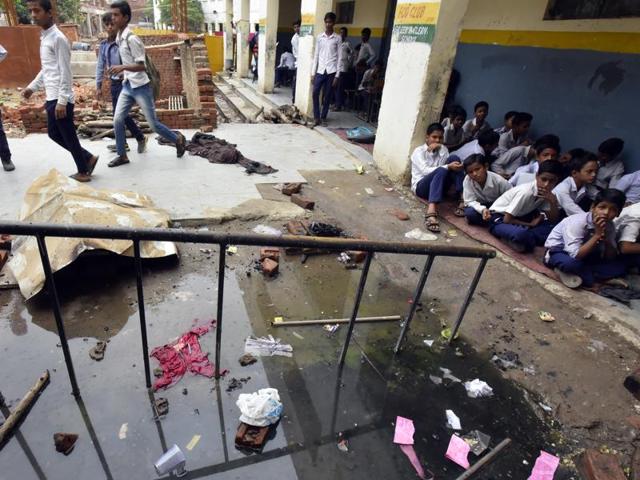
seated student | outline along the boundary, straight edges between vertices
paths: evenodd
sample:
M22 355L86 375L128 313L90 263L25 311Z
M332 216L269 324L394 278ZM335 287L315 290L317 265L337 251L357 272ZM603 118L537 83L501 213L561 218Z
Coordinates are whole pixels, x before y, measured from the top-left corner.
M569 164L573 159L585 156L588 152L581 148L575 148L563 153L559 156L558 161L563 165L564 171L564 178L570 176Z
M512 127L510 131L501 134L499 144L494 154L494 155L498 157L514 147L523 145L525 146L530 144L530 140L528 138L528 134L533 118L531 114L524 112L518 112L513 118L512 123Z
M627 203L632 204L640 202L640 170L626 175L625 175L613 185L613 188L620 190L625 194L627 199Z
M454 182L457 194L462 194L463 170L462 163L456 160L450 160L448 149L443 144L444 130L440 123L435 123L428 126L425 143L415 149L411 156L412 170L412 191L419 197L428 201L428 206L425 218L426 226L429 231L436 233L440 231L438 217L438 204L442 202L447 189L450 184Z
M557 199L560 207L567 216L583 213L589 209L588 203L587 187L593 183L596 177L598 169L597 157L591 153L586 153L583 157L579 157L572 160L569 165L570 176L561 181L554 189L553 192Z
M617 257L616 236L613 220L618 216L625 202L624 193L614 189L605 189L597 194L590 211L572 215L566 218L555 227L546 240L545 264L556 272L564 284L572 289L581 286L590 287L597 281L603 281L622 276L627 272L624 261Z
M453 118L451 122L448 126L444 127L444 145L450 150L456 150L464 144L464 133L462 127L466 119L466 111L461 107L457 107L453 113Z
M636 203L624 208L617 219L614 222L616 228L618 247L622 259L628 267L640 267L640 203Z
M275 76L275 83L274 87L277 88L292 78L293 72L296 68L296 61L295 57L291 52L288 47L282 54L280 58L280 64L276 67Z
M449 156L458 160L463 163L465 159L474 154L478 154L484 156L488 164L492 161L491 153L496 147L500 136L495 132L491 130L488 130L479 135L478 139L465 144Z
M485 101L479 101L474 107L474 118L467 120L463 125L463 130L464 140L466 142L477 139L479 135L486 131L491 130L491 127L489 123L486 119L489 112L489 104Z
M498 157L492 164L492 170L506 178L509 179L514 175L518 168L532 163L536 163L536 146L543 144L550 146L556 147L553 157L554 161L556 159L559 151L559 137L552 134L546 134L541 137L531 146L517 146L510 149Z
M501 239L515 250L522 253L533 250L536 245L543 245L549 233L559 218L559 210L557 200L552 192L559 179L562 172L562 168L558 161L546 161L540 165L534 181L517 186L507 191L502 195L491 205L490 210L492 214L490 232L495 236Z
M463 163L466 175L463 182L463 187L464 213L468 223L472 225L478 225L487 226L491 217L489 206L505 192L511 188L511 185L501 176L488 170L486 157L480 154L473 154L465 159Z
M503 126L496 128L494 131L500 135L507 132L511 130L512 126L512 123L513 119L518 112L514 111L508 111L504 116L504 121Z
M455 104L448 107L445 118L443 118L441 122L440 122L443 127L443 128L447 128L453 121L453 117L455 116L456 112L462 108L460 105Z
M598 155L599 167L598 174L594 183L594 188L589 189L593 198L598 190L612 187L624 174L624 165L621 159L618 158L624 147L624 141L619 138L609 138L601 143L598 148Z
M557 136L553 135L545 135L539 139L530 147L515 147L513 150L524 148L525 160L531 159L529 163L518 167L513 175L509 177L509 183L514 186L533 181L538 170L540 164L549 160L556 160L560 149L559 140Z

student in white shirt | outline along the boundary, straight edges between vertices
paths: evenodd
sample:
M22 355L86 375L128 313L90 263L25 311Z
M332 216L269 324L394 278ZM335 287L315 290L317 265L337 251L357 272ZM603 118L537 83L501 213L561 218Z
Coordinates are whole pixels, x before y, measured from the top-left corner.
M356 46L353 64L356 72L356 85L360 85L363 76L368 67L372 66L376 57L375 51L369 42L371 35L371 28L364 28L361 32L361 43Z
M560 151L559 138L555 135L548 134L541 137L531 146L519 146L511 148L492 163L491 168L493 171L508 179L515 175L521 167L525 167L534 163L540 163L549 160L557 160ZM537 166L532 167L520 169L521 174L526 172L535 174L537 170ZM523 182L511 182L513 186Z
M511 130L512 126L512 123L513 119L518 112L514 111L509 111L504 115L503 126L496 128L495 131L500 135L507 132Z
M532 251L536 245L543 245L548 235L559 218L559 209L557 200L552 191L562 175L562 166L556 161L548 161L541 164L538 172L533 182L520 185L507 191L492 204L490 208L492 214L490 232L502 240L518 252L522 253Z
M594 185L598 190L606 188L611 188L625 173L624 165L619 156L624 147L624 141L619 138L609 138L601 143L598 148L598 152L599 170Z
M450 151L460 148L464 143L464 133L462 127L467 117L466 111L461 107L457 107L453 114L452 121L444 129L444 143Z
M545 263L548 267L553 268L565 285L571 288L576 288L580 286L591 287L596 282L602 282L626 275L625 261L617 255L616 234L613 219L619 215L625 202L624 193L614 189L606 189L598 193L590 211L572 215L566 218L553 229L545 243Z
M286 81L292 77L292 72L295 71L295 58L288 48L281 54L279 65L276 67L275 76L275 83L274 87L277 88L281 86L284 81Z
M339 68L340 74L335 91L335 111L342 111L344 104L344 94L348 79L351 77L350 72L354 51L348 39L348 29L345 27L341 27L339 31L341 40L340 49L341 52Z
M468 120L463 124L464 140L467 142L478 138L480 134L487 130L491 130L491 126L486 119L489 112L489 104L485 101L479 101L474 107L474 118Z
M71 67L71 48L68 40L54 23L51 0L35 0L29 2L28 6L33 22L42 28L40 50L41 69L37 76L22 93L23 98L29 99L34 91L44 88L46 95L46 102L45 106L47 113L48 134L51 139L72 154L78 172L70 176L78 182L87 182L91 180L91 175L99 158L81 147L73 120L74 114L74 97Z
M336 16L334 12L329 12L324 16L325 28L325 32L317 36L315 54L312 66L313 96L314 125L327 125L327 117L332 94L332 89L336 87L339 79L341 75L338 67L341 61L341 53L340 49L341 39L334 31ZM320 97L321 91L323 97L322 110L320 110Z
M488 226L491 218L491 214L489 207L504 193L512 187L504 178L497 174L488 170L487 160L485 156L481 154L473 154L465 159L463 163L466 175L463 182L464 213L468 223L472 225ZM497 135L494 131L490 133Z
M5 132L3 127L1 113L0 115L0 160L5 171L11 171L15 170L15 166L12 162L11 157L12 157ZM0 63L7 57L7 52L5 48L0 44Z
M511 130L501 135L498 147L494 153L494 155L498 157L513 147L530 145L530 141L528 138L528 134L533 119L532 115L526 112L519 112L513 117Z
M618 248L620 253L622 254L622 258L629 267L640 267L640 203L636 203L624 208L619 216L615 221Z
M416 148L411 156L412 174L411 187L413 192L419 197L428 201L428 206L425 218L426 227L430 231L436 233L440 232L438 217L438 204L442 202L448 186L454 182L457 194L462 194L462 184L464 175L462 163L456 160L450 162L448 149L443 144L444 130L440 123L434 123L428 127L424 144Z
M295 58L295 65L292 78L292 104L295 104L296 83L297 79L297 62L299 53L299 34L300 30L301 20L296 20L293 25L294 34L291 39L291 45L292 53Z
M634 204L640 202L640 170L626 175L625 175L612 186L626 194L627 201L630 204Z
M498 134L492 130L489 130L482 133L477 140L474 140L465 144L450 155L452 158L456 158L460 161L464 163L465 160L472 155L477 154L484 156L487 161L487 166L491 161L491 153L497 146L499 138Z
M554 188L553 192L557 199L560 207L567 216L585 212L589 207L584 207L585 202L590 204L587 194L587 187L593 183L596 177L598 169L597 156L588 152L585 156L574 159L570 162L569 167L570 175L561 182Z

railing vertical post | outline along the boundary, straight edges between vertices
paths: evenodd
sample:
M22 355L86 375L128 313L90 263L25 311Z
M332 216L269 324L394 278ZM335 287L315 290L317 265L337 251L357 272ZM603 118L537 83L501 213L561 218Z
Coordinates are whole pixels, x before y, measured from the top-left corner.
M409 311L403 327L394 349L394 353L398 353L403 342L407 332L408 332L409 326L414 316L426 282L436 256L430 254L427 258L413 296Z
M339 366L341 369L344 363L353 332L359 308L370 266L374 253L373 251L369 251L367 254L360 279L353 309L349 324L345 342L340 357Z
M69 378L72 388L72 392L75 397L79 397L80 395L70 352L61 313L59 299L50 263L44 235L36 235L36 238L47 285L53 309L54 316Z
M448 343L451 344L455 338L459 329L467 309L469 305L475 290L488 260L487 258L482 258L473 278L459 312L453 329Z
M137 293L139 314L144 364L146 387L151 389L151 378L148 345L148 341L146 323L146 318L143 292L142 269L141 261L140 242L139 240L133 240L134 250L134 260L136 273Z
M217 310L216 327L215 365L215 370L214 375L216 379L220 379L220 368L221 348L222 328L223 306L224 287L226 260L226 249L227 245L222 242L219 246L220 250L219 255L218 284Z

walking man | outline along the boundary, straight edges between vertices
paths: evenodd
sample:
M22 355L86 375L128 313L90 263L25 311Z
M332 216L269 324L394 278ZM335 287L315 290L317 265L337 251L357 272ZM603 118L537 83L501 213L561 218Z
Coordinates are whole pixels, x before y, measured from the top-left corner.
M31 97L34 91L44 87L46 95L46 102L45 107L47 112L48 132L49 137L72 154L78 172L70 176L80 182L88 182L99 158L81 147L74 123L74 94L72 86L71 57L71 51L69 41L54 23L51 0L28 0L28 7L32 20L42 28L40 50L41 70L36 77L22 93L23 97L27 99Z
M145 69L145 47L141 40L131 32L128 26L131 19L131 8L127 1L117 1L111 4L112 24L118 31L116 40L123 65L111 66L108 70L108 75L115 76L123 74L122 90L118 99L114 115L114 124L117 156L107 165L111 168L130 163L126 153L126 143L125 122L133 105L136 103L140 106L145 117L152 130L168 141L176 145L177 157L181 158L186 150L186 138L180 133L175 133L159 121L156 114L152 85Z
M342 42L340 37L334 31L336 16L334 12L329 12L324 16L325 27L325 31L317 37L316 49L312 67L313 95L314 124L326 126L332 90L337 84L340 74L338 67L341 59L341 51L340 46ZM322 109L320 111L320 95L321 91L323 96Z
M293 24L294 33L291 39L291 47L292 53L294 57L295 63L292 79L292 104L295 104L295 95L297 75L297 64L299 52L299 44L301 20L296 20Z
M111 13L108 12L102 15L102 21L104 28L109 37L100 44L99 49L96 72L96 96L99 101L102 95L102 87L105 71L112 66L117 66L122 64L116 40L117 31L113 26ZM131 133L138 143L137 153L144 153L146 150L147 138L133 119L128 115L125 120L125 126ZM114 114L118 99L122 90L123 74L116 76L110 76L110 89L113 112ZM108 149L114 152L116 151L116 145L109 145ZM129 146L125 143L125 150L129 152Z
M2 122L2 117L0 112L0 158L4 171L11 171L15 170L15 167L11 160L11 153L4 130ZM7 52L1 44L0 46L0 63L7 57Z

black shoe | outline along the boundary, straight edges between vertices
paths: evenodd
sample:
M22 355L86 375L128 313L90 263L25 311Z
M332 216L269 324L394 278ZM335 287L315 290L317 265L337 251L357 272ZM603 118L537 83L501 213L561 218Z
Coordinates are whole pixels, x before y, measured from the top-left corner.
M177 157L180 158L183 156L186 151L186 139L183 134L179 133L178 134L178 139L176 142Z
M144 138L137 140L138 147L137 148L137 152L140 154L145 153L147 149L147 143L148 139L147 135L142 137Z
M315 126L319 126L321 124L321 120L319 119L315 119L313 125Z
M11 159L3 159L1 160L3 168L6 172L11 171L15 170L15 166L12 162Z
M125 156L119 156L117 157L116 157L108 163L108 167L117 167L126 164L130 163L129 159Z
M94 170L99 159L99 156L92 156L90 160L87 163L87 173L90 177L91 176Z
M112 144L107 146L107 149L112 152L116 152L117 151L116 144ZM125 144L125 151L130 151L130 148L128 144Z

